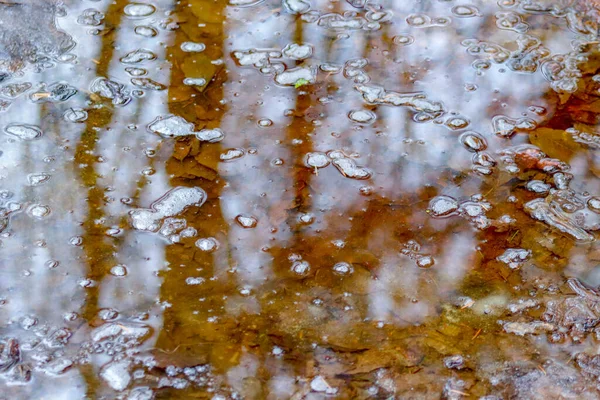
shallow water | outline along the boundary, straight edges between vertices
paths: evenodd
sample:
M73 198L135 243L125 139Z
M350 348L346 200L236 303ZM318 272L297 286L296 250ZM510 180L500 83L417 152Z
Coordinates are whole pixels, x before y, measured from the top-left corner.
M180 0L64 0L0 0L0 398L11 399L440 399L600 399L600 248L600 61L597 2L564 0L406 0Z

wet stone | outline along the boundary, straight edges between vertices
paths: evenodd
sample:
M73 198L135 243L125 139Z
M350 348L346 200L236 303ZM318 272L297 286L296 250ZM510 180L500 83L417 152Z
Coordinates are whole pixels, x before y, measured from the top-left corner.
M357 166L353 159L346 158L337 158L332 161L332 163L344 177L361 180L369 179L373 173L371 171L363 167Z
M293 43L288 45L282 49L282 54L286 57L295 60L303 60L311 57L313 53L313 46L305 44L299 44Z
M475 17L480 15L479 11L475 6L467 5L458 5L453 7L452 7L451 11L454 16L461 18L466 18Z
M48 181L51 177L51 175L46 173L36 173L28 175L27 179L30 186L37 186L42 184Z
M150 26L140 25L135 27L134 32L138 35L149 38L154 37L158 35L158 31L154 28Z
M130 368L129 362L125 361L121 361L119 362L112 362L104 366L100 372L100 376L104 381L107 385L116 391L122 391L126 389L129 385L131 381Z
M510 249L505 250L505 252L496 259L502 262L508 266L512 269L518 268L530 258L532 253L530 250L510 248Z
M505 323L503 327L505 332L517 335L522 336L533 334L538 334L547 332L552 331L557 328L553 324L537 321L532 322L509 322Z
M123 265L117 265L113 267L110 270L111 275L119 277L123 277L123 276L127 275L127 268Z
M42 130L38 127L33 125L23 124L12 124L5 127L4 130L6 134L13 137L23 141L29 141L41 138L43 134Z
M539 304L539 302L533 299L520 299L518 302L514 303L508 305L507 308L511 313L515 314L531 308L537 307Z
M534 193L541 194L548 194L551 188L551 185L545 183L545 182L537 180L534 180L527 182L526 187L528 190Z
M77 22L82 25L93 26L97 26L101 25L105 17L103 13L95 9L90 8L83 11L77 19Z
M114 81L104 78L97 78L90 86L90 91L99 95L105 98L111 99L113 104L119 106L125 106L130 102L131 98L128 91L124 85L118 82Z
M312 391L325 393L329 395L333 395L337 393L337 389L329 385L329 383L321 376L316 376L310 383L310 387Z
M440 115L445 111L443 106L441 103L428 100L426 96L422 94L406 93L401 93L387 90L380 86L372 85L358 85L354 89L361 93L363 98L368 104L398 106L402 106L409 107L418 112L422 112L434 115Z
M135 64L140 63L146 61L151 61L156 59L156 55L152 51L145 49L138 49L128 53L119 60L125 64Z
M185 42L181 44L180 48L185 52L200 52L205 51L206 47L203 43Z
M402 34L404 35L398 35L393 37L393 43L402 46L407 46L413 43L414 43L415 39L410 35L406 35Z
M32 377L32 367L27 363L22 363L15 366L14 368L10 369L6 375L7 380L11 382L14 385L23 385L27 384L31 381Z
M304 276L308 274L310 271L310 264L306 261L300 260L296 260L298 261L293 261L291 268L291 271L295 274L300 276Z
M444 366L449 369L455 369L460 370L464 368L465 366L465 361L462 355L455 355L444 358Z
M536 199L525 204L525 211L529 213L532 218L545 223L558 231L568 235L578 241L585 242L593 242L595 237L579 226L563 211L552 205L547 203L544 199Z
M12 104L12 103L13 102L1 99L0 100L0 112L3 112L7 110Z
M350 264L346 262L339 262L334 265L333 268L334 273L341 276L351 274L354 270L351 264Z
M451 19L447 17L437 17L433 18L428 15L424 14L412 14L406 17L406 23L410 26L417 28L428 28L438 26L442 27L451 24Z
M494 132L499 136L507 138L511 137L515 133L520 130L525 131L533 130L536 126L535 122L529 118L525 118L515 119L505 116L497 116L492 119L492 124Z
M486 140L479 134L475 132L466 132L460 136L460 141L466 149L472 152L476 152L486 150L487 146Z
M28 64L35 66L36 70L41 71L54 65L51 61L57 59L75 46L75 42L71 36L57 27L56 19L62 11L51 2L44 2L20 1L3 4L0 16L0 24L2 28L2 35L0 35L0 47L2 51L0 57L0 81L5 80L22 69Z
M142 68L130 67L128 67L124 70L131 76L136 77L143 76L147 74L147 70L146 70Z
M229 149L220 155L220 160L225 162L229 162L242 158L246 153L244 149L238 148L232 148L234 149Z
M65 373L74 365L73 361L67 358L59 358L49 363L44 366L44 370L47 374L54 375L61 375Z
M158 91L165 90L166 86L153 80L149 78L132 78L131 83L135 86L141 89L148 90L153 90Z
M185 78L183 81L184 84L190 86L205 86L207 83L206 79L202 78Z
M324 72L334 74L340 73L342 70L342 66L336 64L330 63L324 63L320 64L319 69Z
M522 33L526 32L530 28L527 24L523 22L522 17L517 13L510 11L505 12L499 12L495 14L496 20L496 26L500 29L510 30L518 33Z
M193 286L200 285L206 281L203 278L199 277L187 277L185 281L187 285Z
M347 3L356 8L358 8L360 9L365 7L367 0L346 0Z
M238 6L247 7L258 4L263 1L261 0L229 0L229 4L233 6Z
M587 207L592 211L596 213L600 214L600 197L591 197L587 202Z
M86 121L88 117L88 113L84 109L78 108L69 108L63 115L64 119L70 122L76 123L80 123Z
M233 52L233 56L237 62L241 66L252 66L260 69L269 67L271 64L271 59L281 58L282 55L280 51L276 50L270 50L251 49L247 50L238 50Z
M144 3L134 3L136 2L128 4L129 5L125 6L124 11L125 15L131 18L144 18L150 16L155 13L156 9L153 5Z
M72 86L67 83L62 82L58 82L49 85L43 84L40 87L37 91L29 95L30 100L36 103L46 103L48 102L53 103L64 102L68 100L77 94L78 90Z
M435 262L433 258L430 256L418 256L415 261L416 261L417 266L420 268L425 268L423 269L429 268L433 266Z
M378 28L380 24L374 23L374 26L368 25L366 19L353 13L344 14L330 13L321 16L318 20L318 25L331 30L340 31L345 31L358 30L373 27Z
M150 387L139 386L134 388L130 391L130 392L127 398L127 400L150 400L154 399L154 393Z
M158 116L155 120L148 125L148 130L165 138L172 138L188 136L194 134L194 125L187 122L183 117L172 115Z
M21 352L20 352L18 340L14 338L3 338L0 342L0 371L5 372L9 370L18 363L20 356Z
M219 244L217 240L213 238L200 238L202 239L198 239L195 243L195 246L199 249L205 252L212 252L218 249Z
M469 121L466 119L462 117L451 117L445 122L445 126L452 130L460 130L465 128L469 125Z
M310 168L324 168L330 164L330 160L325 153L317 152L312 152L305 155L305 165Z
M317 72L315 68L305 67L298 67L283 71L279 73L275 76L275 82L281 85L290 86L294 86L299 82L314 83L316 79Z
M222 141L224 139L225 135L223 131L217 128L213 129L203 129L196 133L195 135L198 140L205 142L214 143Z
M149 326L137 323L130 323L121 321L117 322L105 323L96 328L93 329L90 336L93 342L99 343L113 341L121 338L126 342L130 342L135 345L141 344L143 342L151 335L152 331Z
M28 82L23 82L21 83L17 83L9 84L5 85L0 88L0 96L10 99L14 99L18 97L26 92L32 88L32 84Z
M312 214L300 214L298 217L298 222L302 223L303 224L308 224L306 225L313 223L315 219L315 216Z
M176 187L151 204L150 208L146 209L138 209L134 210L129 213L133 228L137 230L154 232L158 231L162 223L165 218L175 216L186 210L190 206L200 207L206 200L206 192L200 188L196 187L189 188L187 187Z
M355 161L344 154L344 152L335 150L328 153L329 158L332 160L331 162L342 175L349 178L361 180L369 179L372 175L372 172L366 168L357 165Z
M287 12L294 14L302 14L307 13L310 9L310 2L306 0L282 0L282 3Z
M51 212L51 211L50 207L43 205L36 204L31 206L30 206L27 211L28 214L32 217L37 219L41 219L47 217Z
M376 119L376 114L371 111L367 110L354 110L349 113L348 117L354 122L360 123L363 124L368 124L373 123Z
M235 219L238 224L242 227L248 229L254 228L258 225L258 220L254 217L250 215L246 214L239 214Z
M432 217L446 217L450 216L455 215L459 207L459 203L454 198L447 196L437 196L430 201L428 209L429 213Z

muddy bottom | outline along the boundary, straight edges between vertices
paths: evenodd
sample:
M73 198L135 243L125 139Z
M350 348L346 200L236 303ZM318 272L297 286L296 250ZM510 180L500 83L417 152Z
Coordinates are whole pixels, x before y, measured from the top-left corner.
M597 239L600 228L600 2L579 0L227 0L0 0L0 399L469 399L600 399L600 250Z

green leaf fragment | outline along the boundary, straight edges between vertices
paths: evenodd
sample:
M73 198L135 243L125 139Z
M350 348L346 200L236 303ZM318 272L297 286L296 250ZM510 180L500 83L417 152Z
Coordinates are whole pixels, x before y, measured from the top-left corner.
M302 77L295 82L294 87L297 89L302 86L308 85L310 82Z

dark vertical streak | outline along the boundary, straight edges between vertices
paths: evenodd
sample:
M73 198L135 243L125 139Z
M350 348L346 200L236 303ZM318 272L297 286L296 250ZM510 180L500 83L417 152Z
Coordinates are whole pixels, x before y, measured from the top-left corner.
M87 217L82 226L83 230L83 242L84 260L87 265L88 273L87 277L95 281L96 285L86 290L87 296L82 315L85 320L90 321L97 315L98 309L99 283L106 274L110 267L110 263L113 259L114 246L107 242L104 233L106 228L102 224L95 222L104 217L104 190L97 185L98 175L95 169L96 158L95 151L98 138L98 132L96 128L105 127L111 122L113 114L112 108L106 107L91 110L83 132L75 150L74 166L82 184L87 188ZM106 13L105 28L112 31L102 37L100 56L97 64L96 71L98 76L107 76L109 65L113 58L115 37L123 15L123 10L128 1L116 0L109 7ZM85 365L80 369L86 381L87 398L95 398L100 384L91 365Z
M184 357L198 363L207 362L215 353L214 349L229 343L214 342L211 346L199 345L215 326L206 320L211 315L206 309L219 310L225 302L215 293L222 293L232 288L221 279L211 282L210 277L216 276L213 255L200 251L193 246L194 238L182 245L175 245L166 247L166 260L175 267L162 272L161 299L175 305L163 312L163 327L158 336L156 348L168 352L173 358ZM220 0L201 3L190 0L178 3L175 12L182 27L176 31L175 41L167 51L168 58L172 65L168 97L170 112L196 124L197 129L219 127L226 108L221 104L224 83L227 79L225 68L217 66L206 87L201 91L183 84L185 77L184 67L187 58L199 60L217 60L224 57L223 50L225 40L224 23L227 1ZM227 238L228 223L221 217L220 198L222 183L216 172L221 145L201 143L194 137L175 143L173 155L167 162L167 171L172 177L171 186L199 186L207 192L208 199L202 207L185 213L186 225L195 227L202 237ZM179 46L185 41L202 42L207 48L201 53L184 53ZM187 286L184 279L189 276L203 276L207 282L198 286ZM178 148L192 148L186 156L178 155ZM202 297L208 300L201 305L197 299ZM198 171L203 171L207 174L202 177Z

